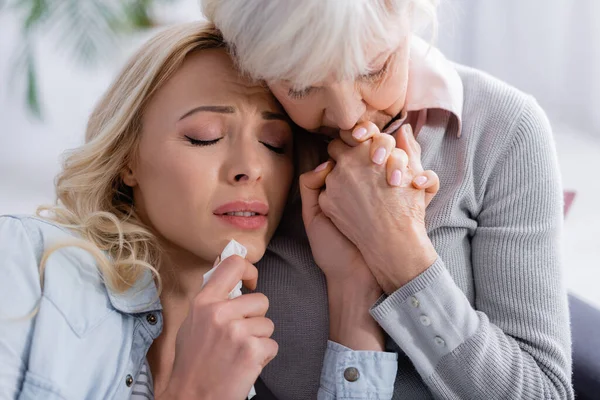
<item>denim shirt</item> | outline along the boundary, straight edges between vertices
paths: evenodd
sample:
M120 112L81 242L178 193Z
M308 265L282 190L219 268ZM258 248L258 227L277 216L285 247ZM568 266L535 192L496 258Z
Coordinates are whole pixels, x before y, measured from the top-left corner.
M40 285L39 264L44 251L53 245L77 239L70 231L44 220L33 217L3 216L0 222L0 399L128 399L150 346L161 333L163 321L162 309L152 277L148 272L128 291L120 294L112 291L104 285L93 258L89 253L76 247L70 247L54 252L48 259L43 276L43 291ZM391 399L397 370L397 353L354 351L329 341L323 365L318 399Z

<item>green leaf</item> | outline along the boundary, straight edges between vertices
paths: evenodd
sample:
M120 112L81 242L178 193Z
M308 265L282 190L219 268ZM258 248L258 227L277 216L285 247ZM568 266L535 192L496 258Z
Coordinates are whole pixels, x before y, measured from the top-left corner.
M27 102L28 108L32 115L37 119L42 120L42 113L41 106L39 98L39 91L37 77L34 58L31 54L27 59L27 71L26 75L27 83Z

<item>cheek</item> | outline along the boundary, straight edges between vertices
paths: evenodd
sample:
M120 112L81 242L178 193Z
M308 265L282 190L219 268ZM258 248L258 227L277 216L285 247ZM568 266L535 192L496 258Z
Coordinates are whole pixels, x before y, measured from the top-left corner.
M176 227L182 228L190 225L191 217L197 215L207 206L207 198L206 193L212 193L215 178L211 176L211 169L205 167L209 161L205 157L201 157L192 149L184 148L178 149L167 146L162 147L157 151L140 154L140 159L138 177L139 184L137 192L136 207L140 208L150 224L163 236L170 240Z
M391 74L377 87L372 86L367 88L363 91L363 97L368 104L375 109L380 110L385 110L391 107L401 99L405 99L407 91L408 78L407 69L403 68L395 71Z

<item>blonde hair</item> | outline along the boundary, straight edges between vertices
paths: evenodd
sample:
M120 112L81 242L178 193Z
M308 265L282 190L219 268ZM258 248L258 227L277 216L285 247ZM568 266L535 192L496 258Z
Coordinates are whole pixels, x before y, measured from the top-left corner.
M64 162L63 168L56 181L57 205L38 208L38 214L74 231L82 239L59 244L47 249L40 264L40 278L43 283L44 268L49 255L60 248L75 246L88 251L96 260L105 284L116 291L122 292L133 286L145 270L149 270L154 274L159 292L162 286L158 271L161 256L158 241L149 229L143 224L134 211L131 189L122 182L121 175L136 155L142 124L142 116L152 96L180 67L187 55L196 51L226 47L219 31L211 23L197 22L168 28L149 40L128 62L95 108L88 122L84 144L70 153Z
M339 79L353 78L368 71L369 61L365 56L365 49L386 50L397 38L385 29L411 11L413 30L420 31L430 25L433 39L437 34L437 7L440 0L313 0L291 1L255 0L201 0L204 15L217 25L234 54L240 69L252 77L270 82L284 80L290 81L293 87L301 89L322 81L332 75Z

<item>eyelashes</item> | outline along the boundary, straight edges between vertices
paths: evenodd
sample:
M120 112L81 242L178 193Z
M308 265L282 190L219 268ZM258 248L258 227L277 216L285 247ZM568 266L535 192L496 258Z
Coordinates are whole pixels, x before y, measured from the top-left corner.
M371 83L379 81L386 73L388 69L390 62L391 57L386 60L386 61L382 67L382 68L377 71L370 73L362 75L361 76L360 78Z
M205 147L214 145L218 143L223 137L219 138L210 140L203 140L195 139L185 135L185 137L192 145L201 147ZM264 145L268 149L273 152L277 154L285 154L285 147L280 147L269 144L261 141L260 143Z
M300 90L289 89L288 92L288 96L292 99L298 100L303 98L309 95L315 88L312 87L308 87Z
M185 136L185 137L192 145L204 147L213 145L220 141L223 138L219 138L211 140L200 140L192 138L186 135Z

